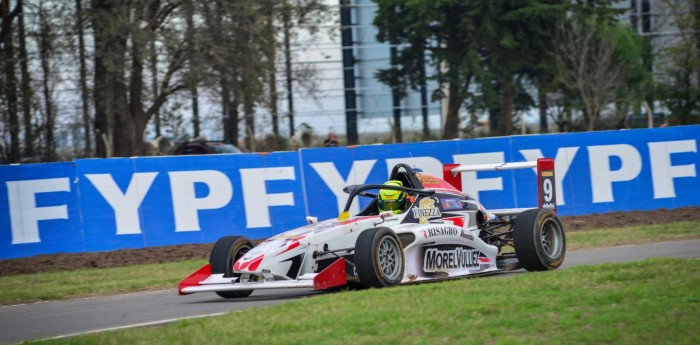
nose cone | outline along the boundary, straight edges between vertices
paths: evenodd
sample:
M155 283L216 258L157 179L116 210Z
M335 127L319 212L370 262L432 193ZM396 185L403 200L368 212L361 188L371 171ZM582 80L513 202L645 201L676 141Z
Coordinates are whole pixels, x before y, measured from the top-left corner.
M234 263L233 270L236 272L247 272L245 273L255 272L259 268L260 264L263 260L265 255L261 254L252 258L246 256L242 257Z

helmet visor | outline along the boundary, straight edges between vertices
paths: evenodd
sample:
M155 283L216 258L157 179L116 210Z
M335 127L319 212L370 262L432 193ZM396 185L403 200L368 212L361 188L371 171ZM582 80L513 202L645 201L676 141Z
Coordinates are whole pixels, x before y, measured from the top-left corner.
M378 199L378 206L380 210L385 211L397 211L402 210L405 203L405 199L401 198L400 199L392 200L384 200Z

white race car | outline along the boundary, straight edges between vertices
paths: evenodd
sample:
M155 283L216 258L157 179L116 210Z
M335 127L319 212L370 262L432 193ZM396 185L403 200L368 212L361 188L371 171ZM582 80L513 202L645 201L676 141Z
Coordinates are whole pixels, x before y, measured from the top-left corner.
M373 184L347 186L344 190L350 195L344 209L338 218L318 222L314 217L307 217L308 225L279 234L255 246L247 238L239 236L224 236L215 243L207 264L179 283L179 294L214 292L225 298L245 297L258 289L300 288L327 289L347 285L382 287L492 273L521 267L531 271L557 269L564 260L566 248L565 232L556 214L553 159L540 159L536 162L526 162L474 165L446 164L442 178L415 170L405 164L395 165L389 179L401 182L402 186ZM461 172L514 169L537 168L539 199L539 208L486 210L480 202L461 191ZM405 192L407 203L402 213L379 211L376 192L382 190L394 190ZM348 211L356 197L373 198L360 214L350 216Z

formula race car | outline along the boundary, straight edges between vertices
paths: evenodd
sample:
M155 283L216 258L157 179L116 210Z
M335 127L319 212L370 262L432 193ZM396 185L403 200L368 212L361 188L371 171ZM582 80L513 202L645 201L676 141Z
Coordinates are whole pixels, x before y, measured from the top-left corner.
M364 287L383 287L493 273L518 268L535 271L556 269L563 263L566 249L565 233L556 213L554 159L540 159L536 162L471 165L446 164L442 178L418 171L405 164L398 164L393 169L389 179L395 183L353 185L343 188L350 195L339 218L322 221L307 216L308 225L279 234L255 246L247 238L239 236L224 236L215 243L207 264L179 283L180 295L201 292L214 292L224 298L246 297L258 289L300 288L327 289L348 285ZM480 202L461 191L461 172L516 169L537 168L539 207L531 209L512 209L486 210ZM382 199L377 197L383 190L404 195L405 205L400 209L380 212ZM358 215L350 216L349 210L356 197L372 198Z

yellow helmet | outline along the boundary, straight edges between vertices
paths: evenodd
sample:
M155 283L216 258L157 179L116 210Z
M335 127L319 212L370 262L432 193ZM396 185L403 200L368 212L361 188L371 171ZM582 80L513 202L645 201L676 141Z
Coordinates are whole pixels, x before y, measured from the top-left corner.
M402 212L405 206L407 193L403 191L386 189L381 189L378 196L377 200L378 208L380 212L388 211L392 211L396 214ZM384 183L384 185L403 186L402 182L397 180L391 180Z

